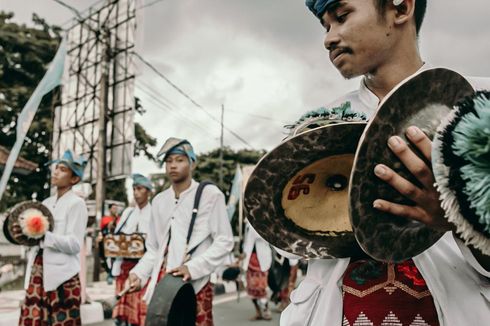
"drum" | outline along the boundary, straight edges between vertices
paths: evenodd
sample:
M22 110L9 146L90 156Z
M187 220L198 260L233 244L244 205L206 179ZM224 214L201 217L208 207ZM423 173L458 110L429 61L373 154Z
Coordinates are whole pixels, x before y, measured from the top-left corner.
M414 204L374 175L374 167L379 163L384 163L400 175L414 184L419 185L417 181L387 146L388 137L397 135L406 141L413 150L425 161L430 164L408 141L405 136L406 129L412 125L418 126L432 139L443 118L449 114L455 104L464 97L473 94L473 88L462 76L450 70L438 68L422 72L406 81L385 98L374 117L370 121L363 133L355 155L353 169L350 181L349 202L350 217L355 236L364 251L377 260L393 262L399 262L418 255L430 247L441 237L442 233L429 228L423 223L384 213L373 208L374 199L382 199L406 205Z
M183 281L181 276L177 277L167 274L158 283L156 287L151 300L148 306L145 326L194 326L196 322L197 304L195 291L191 283Z
M49 209L40 202L28 201L24 201L19 203L7 212L3 227L4 234L8 241L14 244L29 246L34 246L39 245L39 243L47 231L53 231L54 227L54 219ZM20 226L22 234L21 236L16 238L14 235L14 229L16 226Z
M337 121L338 123L325 125L296 135L286 140L261 159L247 182L244 198L244 206L246 215L255 230L267 241L277 248L305 258L331 258L364 256L355 239L348 216L348 184L357 144L366 124L365 122L349 122Z
M120 258L137 259L142 258L146 250L145 243L145 236L140 233L136 233L128 234L120 233L118 234L109 234L105 235L103 240L104 252L104 256L108 258Z

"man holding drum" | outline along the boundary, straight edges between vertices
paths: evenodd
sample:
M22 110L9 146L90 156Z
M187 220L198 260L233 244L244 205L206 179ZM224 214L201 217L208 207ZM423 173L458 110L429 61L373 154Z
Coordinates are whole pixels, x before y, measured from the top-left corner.
M461 242L445 218L439 202L439 195L434 187L434 179L430 167L410 149L399 136L389 137L387 145L419 182L416 186L400 176L389 165L377 164L373 173L413 202L414 207L393 203L380 198L371 203L377 210L421 222L435 230L446 232L440 240L419 255L400 263L383 263L368 259L355 261L348 258L310 260L306 278L291 295L291 303L281 316L281 325L444 325L465 326L485 324L490 318L490 259L478 250ZM429 68L421 59L417 43L418 35L425 14L426 0L307 0L306 4L326 29L325 45L331 61L344 78L363 76L359 90L349 93L328 106L333 108L348 103L354 110L373 116L380 104L396 86L413 75ZM431 140L416 126L410 126L406 131L406 138L430 161L431 151ZM473 88L489 87L490 83L483 85L471 79Z
M54 230L46 232L39 245L32 247L28 255L25 286L26 290L26 296L21 308L19 325L81 325L80 311L81 297L81 289L79 276L80 268L80 252L87 223L88 215L85 202L71 190L74 185L81 181L86 163L83 157L75 158L70 150L66 150L62 158L49 162L55 165L51 179L51 185L56 188L56 194L44 200L43 204L50 210L54 218ZM20 226L17 231L21 233Z
M153 187L151 181L146 177L140 174L132 174L133 184L133 196L137 207L129 207L123 212L119 221L114 230L114 234L123 233L127 234L138 233L148 234L150 229L151 207L149 200ZM113 317L117 325L142 325L140 318L146 312L146 306L144 302L141 298L141 292L124 294L119 300L113 310ZM116 295L125 290L126 281L129 275L129 271L137 264L138 260L136 259L117 258L112 267L111 274L116 277Z
M199 184L191 177L196 164L196 157L192 145L186 140L174 138L170 138L165 143L159 153L165 163L166 173L170 180L172 186L153 198L150 224L150 228L146 242L147 251L143 257L131 271L129 275L128 284L133 291L142 287L149 279L143 299L149 304L153 297L161 296L163 293L154 293L157 282L167 274L180 277L185 281L190 281L194 288L197 300L196 325L213 325L212 308L213 288L210 282L210 274L223 263L224 258L233 249L233 237L226 211L225 198L222 192L214 185L207 186L203 190L195 221L190 239L187 244L187 237L193 211L193 206Z

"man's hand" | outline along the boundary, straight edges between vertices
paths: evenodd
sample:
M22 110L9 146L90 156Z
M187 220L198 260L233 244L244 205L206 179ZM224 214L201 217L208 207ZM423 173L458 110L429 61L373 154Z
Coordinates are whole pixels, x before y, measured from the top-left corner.
M14 240L20 240L20 239L23 235L21 226L17 223L13 223L12 228L12 233L13 231L12 237L13 235Z
M191 276L187 266L185 265L180 265L182 266L173 269L168 272L174 276L182 276L184 282L190 280L191 280Z
M102 232L99 232L96 238L96 242L98 243L102 243L103 241L104 236L103 236Z
M373 202L374 208L395 215L417 220L424 223L431 228L440 231L449 231L454 227L444 218L444 211L440 205L439 194L434 186L434 178L430 167L410 149L404 141L399 136L392 136L388 141L388 145L393 152L401 161L410 172L415 176L422 186L421 189L396 173L390 168L382 164L376 165L374 172L376 176L390 185L401 194L413 201L417 205L413 206L402 205L390 202L382 199L378 199ZM417 127L412 126L407 129L407 137L420 151L429 162L431 161L431 154L432 144L429 138Z
M129 288L129 293L137 291L141 289L141 282L140 278L133 273L130 273L128 279L127 279L125 284L125 288Z

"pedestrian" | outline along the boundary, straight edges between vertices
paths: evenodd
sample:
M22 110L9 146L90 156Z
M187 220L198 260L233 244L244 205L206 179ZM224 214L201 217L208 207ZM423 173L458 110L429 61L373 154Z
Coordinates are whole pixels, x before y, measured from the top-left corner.
M159 154L165 163L166 174L170 180L172 186L155 196L152 202L150 228L146 242L147 252L130 273L128 282L132 291L139 289L148 282L143 299L149 304L158 281L167 274L182 277L184 281L190 281L194 288L197 300L196 325L213 325L212 307L213 287L210 281L210 275L222 264L225 257L233 249L233 236L226 209L224 194L215 186L211 185L204 188L201 198L198 212L190 242L186 245L187 236L191 219L194 201L198 184L192 177L196 164L197 159L192 146L186 139L169 138L164 144ZM191 257L186 257L188 252L192 252Z
M120 219L115 228L114 233L118 234L122 233L127 234L139 233L145 235L149 234L151 213L151 205L149 201L153 187L151 181L146 177L140 174L132 174L133 183L132 188L136 207L128 207L122 214ZM125 326L142 325L141 316L146 314L146 305L142 298L142 294L139 290L138 292L128 293L124 294L118 301L114 308L112 317L117 325ZM116 277L116 295L125 290L126 281L132 268L136 266L138 259L116 258L111 270L111 275Z
M256 313L250 319L251 321L262 320L270 320L272 319L269 308L269 303L267 290L268 284L268 275L272 262L272 250L270 246L253 228L247 220L245 229L245 233L243 245L243 252L245 255L243 265L246 270L246 290L254 305Z
M81 325L80 307L81 303L80 266L80 253L82 246L88 218L87 208L83 199L78 196L72 191L72 187L82 180L86 161L82 156L75 158L70 150L66 150L62 158L49 162L55 165L51 178L51 185L56 188L56 193L42 202L50 210L54 218L54 230L46 232L39 246L32 247L28 254L25 283L26 295L21 307L19 325Z

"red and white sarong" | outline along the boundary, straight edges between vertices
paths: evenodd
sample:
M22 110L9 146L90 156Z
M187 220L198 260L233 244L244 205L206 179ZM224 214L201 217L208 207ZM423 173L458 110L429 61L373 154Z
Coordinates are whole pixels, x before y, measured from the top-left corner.
M146 316L146 305L142 298L143 291L136 291L138 292L128 293L121 297L114 308L112 318L120 320L132 325L144 325L144 321L141 320L142 311L143 309ZM116 279L116 293L119 293L124 290L125 283L131 270L138 262L134 260L123 260L121 267L121 273Z
M261 299L267 297L268 277L268 271L261 271L259 262L256 251L251 254L246 275L246 287L248 295L253 299Z

